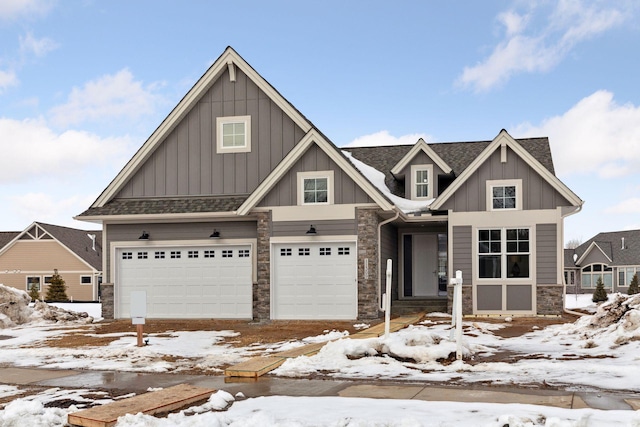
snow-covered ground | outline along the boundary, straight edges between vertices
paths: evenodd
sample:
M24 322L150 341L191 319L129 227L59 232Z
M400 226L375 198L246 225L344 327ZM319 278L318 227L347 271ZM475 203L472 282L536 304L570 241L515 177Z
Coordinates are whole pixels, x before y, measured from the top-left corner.
M547 327L515 338L501 338L492 332L509 324L483 322L480 318L464 322L464 361L442 363L455 349L447 319L428 321L391 334L388 340L381 338L359 340L351 339L344 332L330 331L320 337L309 337L306 343L333 339L316 355L290 359L275 371L276 375L294 377L312 375L322 371L324 375L352 378L381 378L469 383L490 381L495 384L527 384L544 382L571 390L599 388L640 392L640 377L637 366L640 359L640 297L612 296L609 303L596 308L589 296L567 296L568 308L586 308L596 312L573 323ZM630 411L571 410L527 405L474 404L342 398L267 397L243 400L219 391L208 405L163 419L137 415L121 419L117 426L302 426L445 426L640 426L640 414ZM0 364L60 368L165 372L197 367L215 373L221 363L236 363L256 354L263 354L305 344L301 341L280 343L269 348L258 346L234 348L221 342L234 331L177 332L170 334L150 335L150 346L137 348L134 334L118 334L110 345L93 348L71 349L38 346L41 341L82 328L75 324L60 325L39 322L0 330L0 334L12 338L1 341ZM33 396L16 398L0 412L0 426L63 425L67 413L75 409L45 408L46 403L72 394L81 406L86 392L53 389ZM18 395L21 391L12 386L0 386L0 397ZM492 362L486 357L506 352L513 358L508 362ZM164 355L178 356L176 362L168 362ZM230 409L220 412L209 411L229 405Z

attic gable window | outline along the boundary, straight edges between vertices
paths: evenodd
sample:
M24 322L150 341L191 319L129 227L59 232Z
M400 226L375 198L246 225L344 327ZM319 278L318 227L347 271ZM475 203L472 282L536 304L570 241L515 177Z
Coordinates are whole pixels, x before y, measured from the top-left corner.
M333 171L316 171L312 172L299 172L297 177L298 185L298 205L333 204L333 196L334 192L333 183Z
M522 180L500 180L498 181L487 181L487 210L491 211L506 210L522 210Z
M234 116L232 117L218 117L216 121L217 131L217 153L228 153L251 152L251 116Z
M433 185L433 165L411 165L411 199L416 200L429 199L434 198Z

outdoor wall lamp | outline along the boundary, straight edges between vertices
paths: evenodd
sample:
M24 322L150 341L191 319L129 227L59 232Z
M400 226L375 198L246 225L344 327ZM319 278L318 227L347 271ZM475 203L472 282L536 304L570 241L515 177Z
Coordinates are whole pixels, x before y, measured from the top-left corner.
M213 233L208 237L212 239L216 239L220 238L220 232L215 229L214 229Z
M312 224L309 229L306 233L308 235L315 235L317 234L316 229Z
M148 233L145 231L144 230L139 238L139 240L149 240L149 233Z

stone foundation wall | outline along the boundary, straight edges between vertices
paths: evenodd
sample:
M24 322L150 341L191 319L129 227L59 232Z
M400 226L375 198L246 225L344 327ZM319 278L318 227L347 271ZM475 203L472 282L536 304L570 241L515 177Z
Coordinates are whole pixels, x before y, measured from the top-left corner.
M471 285L462 285L462 315L473 315L473 289ZM448 284L447 289L447 310L449 314L452 314L453 304L453 296L454 286Z
M253 283L253 319L259 321L268 321L270 318L270 248L271 226L271 211L267 212L258 212L257 227L257 283Z
M536 290L537 306L537 315L560 315L564 312L563 285L538 285Z
M379 268L378 261L379 257L378 250L378 228L379 218L375 209L358 208L356 213L357 217L358 253L358 319L372 319L380 317L378 297L378 274Z
M101 315L104 319L109 320L114 320L114 287L113 283L101 283L100 285Z

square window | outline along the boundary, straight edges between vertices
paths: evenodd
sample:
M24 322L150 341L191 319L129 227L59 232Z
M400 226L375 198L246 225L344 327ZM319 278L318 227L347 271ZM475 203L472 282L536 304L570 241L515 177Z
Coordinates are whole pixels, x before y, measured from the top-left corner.
M171 251L170 254L170 258L173 259L180 259L181 257L181 251Z
M239 250L238 253L238 257L243 258L248 258L250 255L250 250L246 249L242 250Z
M304 186L303 195L304 204L328 203L328 187L327 178L305 178L303 186Z
M189 251L188 252L188 258L198 258L199 256L199 251L195 251L191 250Z
M319 253L320 256L327 256L331 255L331 248L329 247L325 248L320 248Z
M137 255L137 259L148 259L148 253L146 252L138 252Z
M215 251L213 250L204 250L204 258L214 258L215 256Z
M280 256L292 256L292 249L290 248L281 248L280 252Z
M27 291L29 291L34 287L39 291L41 290L40 277L38 276L29 276L31 277L27 277Z
M218 117L216 121L217 129L217 153L223 153L246 152L251 152L251 116L234 116L232 117Z
M154 255L155 259L164 259L165 257L165 252L163 251L156 251Z
M126 260L127 259L132 259L132 252L122 252L122 259Z
M487 209L492 210L522 210L522 185L521 180L503 180L501 181L487 181Z
M298 253L299 256L310 256L310 248L299 248Z
M348 247L339 247L338 250L338 255L349 255L350 253L350 248Z
M233 256L233 250L222 250L222 258L232 258Z

